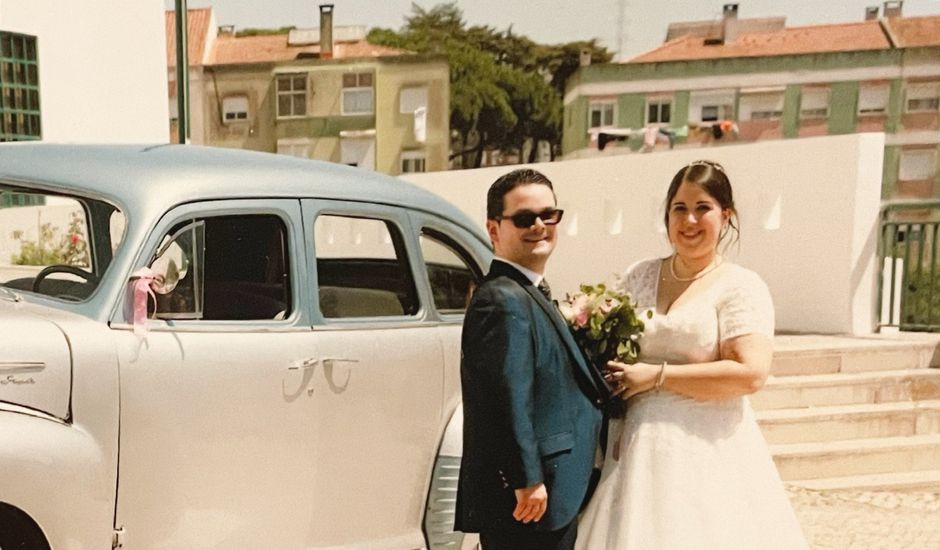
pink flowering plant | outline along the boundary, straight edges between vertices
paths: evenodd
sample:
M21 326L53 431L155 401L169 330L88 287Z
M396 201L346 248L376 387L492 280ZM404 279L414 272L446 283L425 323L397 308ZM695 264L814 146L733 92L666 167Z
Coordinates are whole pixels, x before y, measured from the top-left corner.
M595 285L581 284L580 292L569 296L564 300L559 302L559 309L569 325L576 341L584 352L589 361L603 370L608 361L615 360L627 363L636 362L640 349L639 339L645 327L644 322L637 314L630 295L613 289L602 283ZM647 318L651 317L652 311L647 311Z

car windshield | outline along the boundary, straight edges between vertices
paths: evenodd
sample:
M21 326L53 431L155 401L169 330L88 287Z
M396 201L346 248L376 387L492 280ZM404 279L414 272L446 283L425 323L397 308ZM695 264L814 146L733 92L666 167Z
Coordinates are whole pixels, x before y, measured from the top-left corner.
M91 296L111 262L123 236L125 221L124 215L112 205L93 199L0 184L0 285L12 289L37 293L66 301L81 302Z

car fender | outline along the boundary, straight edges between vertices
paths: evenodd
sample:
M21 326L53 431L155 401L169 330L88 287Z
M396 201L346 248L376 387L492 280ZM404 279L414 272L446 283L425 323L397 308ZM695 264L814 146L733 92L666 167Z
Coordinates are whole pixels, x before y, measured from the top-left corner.
M113 531L113 486L107 487L112 475L104 466L103 453L93 438L79 428L51 417L13 406L0 404L0 483L0 501L19 509L37 523L52 548L84 549L109 547Z

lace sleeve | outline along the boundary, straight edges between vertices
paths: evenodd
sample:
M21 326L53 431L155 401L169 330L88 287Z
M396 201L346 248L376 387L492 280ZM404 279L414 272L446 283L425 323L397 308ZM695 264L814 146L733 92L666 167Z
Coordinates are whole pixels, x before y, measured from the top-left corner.
M655 283L655 279L658 275L658 262L661 260L653 258L637 261L627 268L614 285L614 288L622 292L629 293L635 301L641 300L641 294Z
M775 314L772 299L768 288L758 275L750 271L742 269L733 282L728 287L718 305L719 339L723 340L747 334L762 334L772 337L774 333Z

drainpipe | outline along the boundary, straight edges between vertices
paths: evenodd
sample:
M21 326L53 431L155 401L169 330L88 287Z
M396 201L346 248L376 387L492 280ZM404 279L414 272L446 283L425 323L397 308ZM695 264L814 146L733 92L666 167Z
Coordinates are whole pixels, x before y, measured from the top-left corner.
M190 138L189 117L189 93L187 23L187 0L175 0L175 26L176 48L176 68L178 115L178 142L184 144L188 143Z

